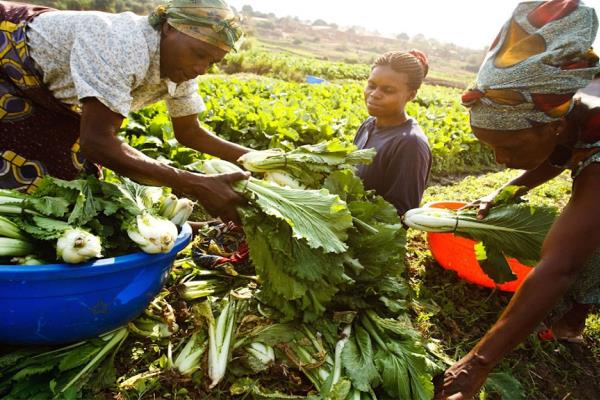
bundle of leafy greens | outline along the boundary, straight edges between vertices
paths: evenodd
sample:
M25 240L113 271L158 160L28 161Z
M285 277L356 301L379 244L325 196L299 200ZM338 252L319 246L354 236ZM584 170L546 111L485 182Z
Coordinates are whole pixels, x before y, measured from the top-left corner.
M55 260L68 263L79 263L104 256L114 256L133 251L139 248L148 253L165 253L171 250L177 237L177 225L183 224L192 212L194 203L184 198L179 199L166 189L140 185L125 178L114 177L109 181L103 181L91 176L73 181L66 181L46 176L34 194L26 194L13 190L0 190L0 241L3 245L0 255L11 262L10 257L17 257L12 263L29 264L51 262Z
M247 195L250 202L239 210L246 235L251 258L262 283L260 297L268 304L278 309L289 319L301 316L307 321L315 319L325 311L325 306L339 289L340 284L351 281L345 273L343 264L347 258L347 231L352 225L352 218L346 204L338 196L330 194L327 190L305 190L283 187L251 177L247 182L237 182L235 189ZM213 159L205 161L201 167L205 172L214 174L226 172L241 171L238 167L225 161Z
M302 315L303 321L311 321L321 316L331 301L340 307L369 308L375 303L394 312L403 308L407 290L402 281L405 234L395 208L373 192L365 191L362 181L354 174L354 163L368 162L373 155L373 151L356 153L353 145L342 145L334 141L313 146L308 146L286 153L278 152L278 156L262 157L262 164L279 168L286 173L301 169L302 162L308 159L310 166L303 170L304 176L311 175L311 183L325 189L319 191L295 189L289 185L282 187L251 177L247 184L239 182L237 190L251 193L249 206L240 210L253 264L262 282L260 297L265 303L276 307L290 320ZM332 244L337 243L341 236L330 227L333 220L324 206L321 216L307 216L313 221L325 220L304 231L315 233L302 236L294 233L307 219L294 208L315 209L315 204L333 195L338 195L337 205L344 210L343 225L338 222L338 226L345 226L343 242L334 248ZM239 170L234 166L215 159L204 162L203 170L215 173ZM318 248L311 244L311 236L321 232Z
M296 188L306 187L311 188L319 188L323 180L334 171L352 168L353 164L370 163L375 153L374 149L357 150L356 146L347 142L342 142L338 138L312 145L305 145L288 152L276 148L260 151L255 151L247 153L238 159L239 163L249 171L265 173L265 180L271 180L281 185Z
M519 203L520 199L514 195L518 188L509 186L499 195L495 205L483 220L476 219L477 210L469 208L461 210L452 210L433 208L418 208L407 211L403 218L404 223L411 228L429 232L450 232L476 241L474 248L477 259L484 272L497 283L503 283L516 279L505 257L511 257L515 258L525 265L534 266L539 260L543 242L557 215L557 210L552 207L534 207L524 203Z

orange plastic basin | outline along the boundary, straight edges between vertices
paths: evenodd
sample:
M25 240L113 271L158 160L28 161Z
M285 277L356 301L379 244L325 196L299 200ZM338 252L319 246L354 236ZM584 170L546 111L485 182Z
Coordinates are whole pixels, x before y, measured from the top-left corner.
M476 242L472 240L457 236L451 233L430 233L427 233L429 247L433 256L442 267L449 270L456 271L459 277L464 280L484 287L497 288L504 291L513 292L518 288L532 268L519 263L516 259L510 258L506 258L509 265L517 277L516 280L502 284L497 284L483 272L476 259L474 248ZM453 209L457 209L468 203L449 201L447 202L434 202L426 204L425 207Z

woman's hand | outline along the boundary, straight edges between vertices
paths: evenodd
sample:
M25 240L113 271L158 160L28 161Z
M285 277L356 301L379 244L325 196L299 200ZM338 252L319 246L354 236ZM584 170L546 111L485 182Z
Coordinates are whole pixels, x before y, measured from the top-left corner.
M476 355L469 353L444 372L443 380L436 385L434 400L465 400L472 399L479 390L486 380L491 368L483 363Z
M240 223L236 208L245 203L245 199L239 194L232 189L232 184L241 180L245 180L249 178L250 172L236 172L224 174L210 175L191 174L184 192L198 199L207 212L214 216L220 217L223 222L232 221L236 223Z
M476 217L481 220L487 216L491 208L494 206L496 197L500 191L494 191L494 192L470 203L462 207L461 209L472 208L478 208L477 216Z

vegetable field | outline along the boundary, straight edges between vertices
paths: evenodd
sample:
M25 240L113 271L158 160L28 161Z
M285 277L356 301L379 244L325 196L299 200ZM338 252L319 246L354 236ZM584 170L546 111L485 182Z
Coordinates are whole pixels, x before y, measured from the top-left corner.
M0 345L0 399L303 399L316 400L431 399L433 392L432 378L464 354L487 329L508 302L509 295L465 283L435 263L427 247L425 233L404 229L394 208L374 193L366 191L354 173L354 165L370 161L372 151L357 151L350 143L357 128L367 116L362 98L363 72L341 64L334 70L307 70L307 64L289 76L289 60L270 59L263 68L253 54L242 54L221 66L221 71L252 71L272 76L215 74L199 78L200 92L207 106L199 120L223 138L262 151L239 161L255 175L246 183L233 187L248 199L239 211L243 227L211 220L198 211L192 217L203 222L193 242L176 258L163 289L141 315L128 324L97 338L65 346L16 348ZM475 140L468 127L468 115L459 104L459 90L425 85L406 111L422 125L433 151L433 181L423 200L472 200L490 192L515 175L515 171L487 173L495 168L491 151ZM496 368L478 397L482 399L595 399L600 390L600 318L596 312L588 320L585 345L540 342L533 335ZM159 104L130 115L121 128L120 137L149 156L181 168L209 174L238 170L237 166L180 146L176 141L164 105ZM529 203L518 211L561 209L570 194L569 178L562 176L527 195ZM97 203L97 213L121 212L133 224L131 211L144 202L143 189L127 182L117 183L126 199L115 205L106 199ZM148 200L146 206L164 218L182 222L168 193L160 192L160 205ZM321 74L334 82L309 86L294 77L308 73ZM140 246L146 245L138 221L137 234L125 233ZM499 244L480 232L489 255ZM21 229L42 229L25 225L34 218L26 216L21 224ZM540 254L522 253L524 259L533 260ZM550 222L554 211L543 215ZM77 208L77 193L71 198ZM101 223L89 229L102 230ZM530 247L539 247L540 237Z
M368 117L362 97L363 83L350 81L320 85L305 84L249 75L211 76L200 78L200 91L208 108L199 117L211 129L222 137L257 150L276 147L288 150L300 145L316 143L334 138L351 141L358 127ZM469 172L477 172L494 167L492 152L473 137L468 125L468 115L459 102L460 90L442 87L423 85L416 99L407 105L407 112L417 119L428 136L434 159L432 169L434 175L443 176ZM123 131L133 145L151 156L161 156L180 166L200 156L176 146L164 107L159 105L144 110L131 116Z

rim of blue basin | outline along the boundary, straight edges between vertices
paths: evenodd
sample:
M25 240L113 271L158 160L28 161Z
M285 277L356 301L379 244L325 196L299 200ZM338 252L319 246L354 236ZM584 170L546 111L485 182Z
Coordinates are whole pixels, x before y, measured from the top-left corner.
M87 278L99 275L112 273L129 269L136 268L142 263L153 262L163 258L170 258L187 246L192 235L191 226L186 222L181 228L174 246L169 253L148 254L141 251L119 256L99 259L94 261L78 264L71 264L63 263L36 265L0 265L0 280L15 279L40 280L63 279L71 279L81 277Z

